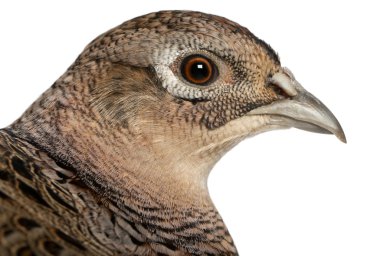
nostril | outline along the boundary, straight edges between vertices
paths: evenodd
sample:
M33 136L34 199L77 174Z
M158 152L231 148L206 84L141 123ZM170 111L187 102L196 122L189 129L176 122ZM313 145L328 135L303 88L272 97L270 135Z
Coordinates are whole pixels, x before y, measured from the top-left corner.
M292 97L284 91L286 90L284 90L280 87L275 84L271 83L269 86L276 94L280 99L287 99Z
M273 89L277 94L287 98L293 97L297 95L298 93L296 89L296 82L287 75L283 73L276 73L270 78L269 82Z

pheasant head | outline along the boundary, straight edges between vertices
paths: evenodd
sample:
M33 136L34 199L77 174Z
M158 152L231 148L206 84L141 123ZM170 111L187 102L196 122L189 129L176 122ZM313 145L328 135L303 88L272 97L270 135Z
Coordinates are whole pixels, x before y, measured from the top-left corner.
M70 169L99 197L108 201L126 215L128 219L145 228L141 239L146 243L172 244L171 249L191 253L236 253L231 239L212 203L207 188L207 178L213 166L227 151L246 138L266 131L294 127L314 132L335 134L340 140L345 141L343 130L334 116L319 100L303 88L289 69L282 67L278 56L272 48L245 28L225 18L197 12L183 11L163 11L135 18L120 25L101 35L91 42L67 71L13 124L8 128L14 135L45 151L51 158Z

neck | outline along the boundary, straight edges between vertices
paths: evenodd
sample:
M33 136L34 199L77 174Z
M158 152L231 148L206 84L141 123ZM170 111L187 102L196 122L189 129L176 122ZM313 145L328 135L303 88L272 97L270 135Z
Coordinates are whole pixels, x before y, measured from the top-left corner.
M139 184L132 184L122 194L116 187L106 187L103 191L103 181L90 179L91 187L99 191L95 194L81 184L79 188L76 179L77 175L75 170L71 173L71 166L64 166L60 159L56 162L65 169L64 174L60 174L61 170L50 169L50 172L57 172L57 176L45 171L48 176L59 177L60 191L66 190L64 194L73 196L73 200L80 202L74 206L79 216L72 216L63 222L76 225L75 221L79 221L84 227L80 230L85 230L84 236L87 243L97 242L91 246L102 246L104 252L111 252L129 250L132 240L134 245L147 249L143 244L149 244L151 250L174 254L177 249L182 252L187 252L193 255L236 255L237 253L232 240L219 214L210 202L202 206L198 204L180 205L174 201L170 205L162 199L158 200L156 195L145 190ZM50 159L45 157L44 153L33 154L39 151L24 141L23 149L29 152L22 158L32 157L37 165L46 161L47 165L41 165L45 168L52 163ZM54 215L50 218L41 219L48 227L53 224L45 221L54 218L64 219L67 215L58 216ZM70 232L70 227L62 229ZM78 234L66 234L77 237ZM48 184L41 184L42 188ZM56 205L52 204L53 210ZM42 214L44 209L40 209ZM132 249L137 251L141 249ZM106 197L103 193L107 193Z

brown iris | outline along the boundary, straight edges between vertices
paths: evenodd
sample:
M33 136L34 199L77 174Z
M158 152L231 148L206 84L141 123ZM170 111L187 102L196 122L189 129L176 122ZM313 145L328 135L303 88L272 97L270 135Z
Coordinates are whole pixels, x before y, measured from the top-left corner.
M189 82L198 85L207 85L215 79L217 72L216 67L213 62L209 59L201 55L193 55L186 57L183 61L181 65L181 72L183 77Z

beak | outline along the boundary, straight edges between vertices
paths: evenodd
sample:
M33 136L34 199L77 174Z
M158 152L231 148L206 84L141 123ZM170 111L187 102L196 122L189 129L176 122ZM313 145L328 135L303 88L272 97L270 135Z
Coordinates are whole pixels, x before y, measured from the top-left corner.
M294 78L293 74L288 69L284 68L282 71L273 75L270 81L271 84L280 88L288 97L276 101L268 105L262 106L253 110L248 114L253 115L269 115L271 124L277 125L281 127L292 127L313 132L320 133L334 134L338 139L345 143L346 143L346 138L342 128L338 121L332 113L323 103L310 93L305 90Z

